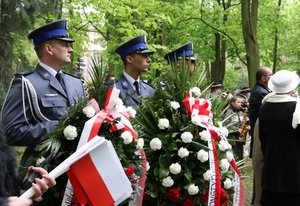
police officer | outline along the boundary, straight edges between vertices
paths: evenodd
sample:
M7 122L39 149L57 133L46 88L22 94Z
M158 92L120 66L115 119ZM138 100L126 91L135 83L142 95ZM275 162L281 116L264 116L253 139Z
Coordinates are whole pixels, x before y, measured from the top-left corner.
M189 62L189 71L190 75L192 74L195 68L195 62L196 58L193 51L193 43L191 42L189 42L181 46L166 54L164 57L167 61L169 64L173 62L174 63L181 63L183 59L183 58L187 61Z
M85 97L85 92L81 80L73 76L62 71L61 68L65 65L71 63L71 56L73 52L72 43L75 41L69 37L67 31L67 20L62 19L45 25L31 32L27 37L33 41L35 51L40 61L34 70L19 74L16 74L12 81L2 109L2 121L3 131L7 139L8 144L14 146L27 146L20 165L24 164L29 157L33 152L33 147L41 142L42 137L55 129L58 124L59 118L66 114L66 110L70 105L74 105L79 99Z
M116 87L121 91L119 96L123 101L125 106L132 106L135 110L138 105L142 105L141 100L137 97L141 96L143 97L147 96L152 97L154 93L154 88L148 83L140 79L141 74L148 71L151 62L150 55L154 53L148 49L147 46L146 35L140 35L126 42L120 46L114 51L119 54L124 64L124 70L118 81L116 83Z

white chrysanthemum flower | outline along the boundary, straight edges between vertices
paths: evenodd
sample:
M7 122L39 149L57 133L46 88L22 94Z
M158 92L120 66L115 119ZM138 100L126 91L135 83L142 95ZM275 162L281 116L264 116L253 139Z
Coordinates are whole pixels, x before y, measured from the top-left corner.
M201 95L201 91L199 87L193 87L191 90L192 93L197 97L199 97Z
M123 143L125 144L129 144L133 141L133 137L131 133L128 131L124 131L121 135L122 140L123 138Z
M149 171L150 169L150 165L148 161L146 163L146 171Z
M162 180L162 185L165 187L170 187L174 184L174 180L169 176L165 178Z
M200 116L199 115L195 115L191 117L191 121L194 125L201 126L202 126L201 121L202 123L202 120Z
M218 129L224 137L228 137L228 135L229 133L227 128L225 127L221 127Z
M188 157L189 155L189 151L185 148L181 147L178 151L178 156L182 158Z
M160 120L159 118L159 122L158 125L159 129L163 130L169 128L169 120L166 118L161 118Z
M36 160L36 164L37 166L41 164L45 159L42 155L41 157Z
M229 189L233 186L233 182L228 178L226 178L224 182L223 181L224 187L225 189Z
M202 149L199 151L198 151L197 155L197 159L201 161L202 163L207 161L208 159L208 152Z
M218 145L219 149L222 151L224 151L228 149L231 149L232 147L227 141L221 140Z
M137 141L137 143L136 147L138 150L142 150L144 146L144 139L143 138L139 138Z
M209 181L211 176L211 174L210 170L207 170L204 174L203 172L203 176L205 181Z
M160 150L162 145L162 143L160 139L158 138L153 138L150 142L150 148L153 150Z
M192 142L193 136L191 132L185 132L181 134L181 138L184 143L188 143Z
M194 195L198 194L199 190L199 187L197 186L194 185L196 184L192 184L188 186L187 191L188 189L188 194L190 195Z
M179 103L175 101L171 101L171 103L170 104L173 109L178 110L176 109L180 108L180 104Z
M222 159L220 162L220 166L221 170L225 172L228 171L230 164L227 159Z
M234 158L234 156L232 152L231 151L227 151L226 153L226 157L229 162Z
M169 169L172 174L176 174L175 175L180 173L181 171L181 165L178 163L174 163L170 165L169 168Z
M69 125L64 129L63 133L66 139L69 140L73 140L78 136L77 129L77 128L71 125Z
M93 117L96 113L96 111L93 106L89 105L87 106L82 110L84 114L85 114L87 118L89 118Z
M201 140L205 141L209 141L211 139L211 135L209 131L207 130L203 130L203 131L199 133L199 137L200 135Z
M137 112L136 111L136 110L132 108L134 107L129 106L128 105L127 110L129 113L131 118L134 118L135 117Z

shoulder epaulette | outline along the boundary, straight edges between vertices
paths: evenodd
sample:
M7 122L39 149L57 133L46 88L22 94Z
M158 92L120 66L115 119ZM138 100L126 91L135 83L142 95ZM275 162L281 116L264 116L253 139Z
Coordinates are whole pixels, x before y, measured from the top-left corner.
M68 73L64 71L62 72L65 74L71 76L78 79L82 79L80 78L79 77L72 74Z
M146 84L154 89L154 86L147 82L148 81L140 80L145 84Z
M19 73L16 73L15 76L26 76L33 73L34 71L35 70L30 70L28 71L23 72Z

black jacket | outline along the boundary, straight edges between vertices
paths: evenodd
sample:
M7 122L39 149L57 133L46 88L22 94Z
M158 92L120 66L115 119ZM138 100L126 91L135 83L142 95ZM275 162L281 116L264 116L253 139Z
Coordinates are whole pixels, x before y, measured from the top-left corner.
M252 157L253 145L253 133L256 120L257 120L260 108L261 107L263 98L269 93L271 92L269 89L260 83L258 82L256 82L256 83L251 91L251 93L249 101L249 113L250 131L251 140L250 151L250 157Z
M260 83L258 82L256 82L256 83L251 91L251 93L249 101L249 119L251 128L255 129L254 128L255 123L258 117L259 111L262 104L262 101L265 96L272 91L269 90L269 89Z
M19 195L20 187L20 182L16 176L15 170L16 168L15 161L14 157L13 157L9 147L6 143L6 141L2 134L0 136L0 189L0 206L6 206L7 204L7 197L12 196L17 196Z
M267 102L261 108L259 116L259 135L263 157L262 188L269 191L298 194L300 193L300 161L299 163L300 155L300 126L293 130L292 123L293 115L295 108L296 102L279 102L273 103Z

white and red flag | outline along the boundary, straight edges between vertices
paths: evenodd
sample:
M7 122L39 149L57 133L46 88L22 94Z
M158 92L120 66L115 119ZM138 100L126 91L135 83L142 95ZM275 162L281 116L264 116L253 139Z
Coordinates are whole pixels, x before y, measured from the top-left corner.
M133 191L132 190L131 184L127 177L111 142L106 141L97 148L97 149L91 152L71 166L69 171L67 173L73 187L75 194L80 205L95 205L108 206L117 205L129 197Z

